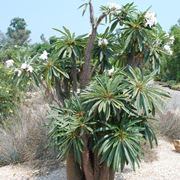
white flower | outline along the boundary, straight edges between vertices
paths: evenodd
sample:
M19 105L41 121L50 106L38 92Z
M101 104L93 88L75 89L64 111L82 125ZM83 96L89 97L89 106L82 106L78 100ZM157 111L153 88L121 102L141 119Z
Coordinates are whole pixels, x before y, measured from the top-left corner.
M21 69L26 70L28 66L28 64L27 63L23 63L21 66Z
M5 63L6 67L9 68L13 66L14 62L14 60L10 59L11 60L7 60Z
M14 71L16 73L17 73L18 78L22 73L22 71L16 68Z
M78 88L77 90L77 94L80 94L81 90Z
M170 40L174 41L176 39L174 38L176 37L172 36L171 35Z
M28 65L27 69L27 73L28 72L32 73L33 71L33 67L30 65Z
M155 40L155 45L158 45L156 46L160 45L162 41L158 38Z
M169 33L165 33L165 37L169 38Z
M48 56L49 52L48 54L46 50L44 51L43 52L39 57L39 58L43 60L47 60L48 58Z
M164 48L167 52L168 54L172 55L173 53L173 52L170 47L169 45L165 45Z
M175 40L175 38L176 37L172 36L168 39L170 40L170 44L173 44Z
M98 46L101 46L102 44L102 39L101 37L98 41Z
M109 71L108 69L108 74L110 77L113 73L115 69L114 68L113 66Z
M108 45L108 41L109 40L105 39L100 38L98 42L98 46L107 46Z
M147 11L144 17L145 17L146 23L145 24L146 28L147 26L151 27L157 24L157 20L156 15L154 12L148 11Z
M22 71L23 70L27 70L25 71L32 73L33 71L33 67L30 65L26 63L23 63L21 66Z
M115 3L108 3L107 7L111 10L116 11L116 10L120 10L122 8L119 4Z

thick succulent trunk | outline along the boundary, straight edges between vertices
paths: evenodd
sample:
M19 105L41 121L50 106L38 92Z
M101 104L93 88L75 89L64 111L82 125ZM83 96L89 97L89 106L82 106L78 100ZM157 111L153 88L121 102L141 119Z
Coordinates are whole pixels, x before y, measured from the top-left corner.
M73 60L72 64L73 62L72 69L72 84L73 92L77 92L77 84L78 86L77 82L78 84L77 77L77 70L75 57L73 57L72 62Z
M133 52L132 52L128 54L127 59L127 64L133 67L137 67L141 68L143 65L143 55L141 53L137 54L136 54Z
M96 37L97 29L95 28L93 29L88 41L87 46L85 53L85 64L84 62L82 73L80 78L81 88L83 88L88 84L91 77L90 78L91 74L91 65L92 51L94 47L94 42Z
M109 180L109 169L106 164L103 163L101 166L100 173L99 180Z
M67 174L68 180L80 180L78 179L87 180L114 180L114 177L115 173L111 168L107 167L106 163L100 163L100 159L97 154L97 152L92 153L88 148L88 136L84 135L83 139L84 141L84 148L82 154L82 167L81 167L76 163L75 162L73 155L74 154L70 154L67 159ZM79 168L76 167L78 166Z
M93 167L94 167L93 169L94 173L94 180L99 180L100 174L100 165L99 160L100 162L97 152L94 152L94 157L93 161L94 165Z
M114 180L115 178L115 173L110 167L109 172L109 180Z
M92 163L90 162L92 162L90 158L90 154L88 148L88 146L87 137L84 137L85 141L84 142L84 149L82 153L82 164L85 177L85 180L94 180L94 175L92 167Z
M67 158L66 163L67 179L68 180L84 180L83 175L83 173L80 168L79 164L75 162L74 156L72 152L70 152Z
M60 80L56 78L55 81L55 88L57 97L63 107L64 104L64 98L65 100L64 94L62 90L61 84Z

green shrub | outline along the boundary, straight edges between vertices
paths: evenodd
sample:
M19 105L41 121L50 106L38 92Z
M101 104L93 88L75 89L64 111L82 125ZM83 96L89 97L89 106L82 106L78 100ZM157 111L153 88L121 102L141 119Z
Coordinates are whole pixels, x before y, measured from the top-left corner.
M0 65L0 83L1 81L0 88L0 122L8 117L8 116L12 115L16 107L16 106L20 100L20 94L17 87L15 87L11 80L10 71L1 64Z
M159 76L159 77L161 80L162 81L167 81L172 80L176 81L176 83L180 82L180 24L177 24L172 27L170 33L172 38L173 36L174 38L175 42L171 45L173 50L173 53L170 57L169 55L165 56L161 63L161 72Z

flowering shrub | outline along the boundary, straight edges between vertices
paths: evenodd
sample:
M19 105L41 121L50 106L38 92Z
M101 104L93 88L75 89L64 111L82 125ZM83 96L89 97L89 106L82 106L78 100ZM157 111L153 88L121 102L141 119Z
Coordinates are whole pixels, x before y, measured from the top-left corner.
M11 79L11 74L7 68L3 68L5 67L1 64L0 65L0 100L0 123L2 123L2 121L6 120L8 116L11 116L15 110L17 106L19 101L20 101L20 93L19 93L17 88L14 85Z

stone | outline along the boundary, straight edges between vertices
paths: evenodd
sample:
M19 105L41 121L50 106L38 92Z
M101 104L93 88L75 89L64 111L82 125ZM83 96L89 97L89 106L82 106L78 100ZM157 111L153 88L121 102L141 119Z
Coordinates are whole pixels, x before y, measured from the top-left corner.
M175 139L173 142L176 152L180 152L180 139Z

